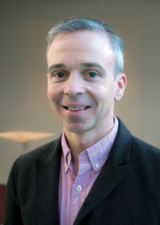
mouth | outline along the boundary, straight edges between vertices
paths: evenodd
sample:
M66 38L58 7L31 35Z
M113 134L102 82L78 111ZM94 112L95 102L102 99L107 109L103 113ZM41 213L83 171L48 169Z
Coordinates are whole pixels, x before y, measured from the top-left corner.
M75 111L85 110L86 109L90 107L91 106L79 107L69 107L63 106L66 110Z

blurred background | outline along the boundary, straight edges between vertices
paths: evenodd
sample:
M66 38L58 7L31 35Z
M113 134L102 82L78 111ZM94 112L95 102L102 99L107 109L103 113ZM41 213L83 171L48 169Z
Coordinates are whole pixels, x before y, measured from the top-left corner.
M47 66L45 57L46 41L46 35L49 29L55 24L61 20L71 16L93 18L101 20L107 23L114 29L119 32L125 44L125 62L124 71L128 80L128 84L123 98L120 102L116 103L115 110L115 114L121 118L132 134L157 147L160 147L160 91L159 87L160 81L160 10L160 1L158 0L91 0L82 0L58 1L54 0L36 1L0 0L0 132L14 131L17 130L39 132L56 133L56 136L30 142L29 151L58 137L62 131L63 127L61 123L53 113L49 104L47 97L47 78L46 80ZM6 185L11 167L16 158L22 153L22 143L0 139L0 184Z

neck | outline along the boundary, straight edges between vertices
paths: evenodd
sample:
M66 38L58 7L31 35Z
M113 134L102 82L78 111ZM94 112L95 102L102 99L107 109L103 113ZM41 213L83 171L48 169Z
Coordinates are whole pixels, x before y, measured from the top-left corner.
M97 129L87 131L80 133L75 133L68 130L64 128L66 140L69 148L70 148L72 156L72 162L75 174L76 175L78 174L79 164L79 157L80 153L84 151L88 148L92 146L104 137L109 133L113 126L113 120L109 123L101 126L100 129L96 128Z

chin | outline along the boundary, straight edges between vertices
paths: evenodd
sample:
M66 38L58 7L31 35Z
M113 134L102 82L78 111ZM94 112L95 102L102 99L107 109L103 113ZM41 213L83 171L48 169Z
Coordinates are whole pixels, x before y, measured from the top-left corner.
M79 125L74 125L70 126L66 126L66 130L67 130L74 133L82 133L86 131L87 129L88 131L87 127L82 126L84 125L79 126L81 125L77 126Z
M66 129L73 133L81 133L85 131L84 129L80 128L68 128L70 129Z
M84 133L88 131L92 131L90 130L95 129L95 127L94 123L90 121L90 124L89 121L86 122L88 123L82 122L84 123L72 123L68 124L65 126L66 130L70 131L68 132L79 133Z

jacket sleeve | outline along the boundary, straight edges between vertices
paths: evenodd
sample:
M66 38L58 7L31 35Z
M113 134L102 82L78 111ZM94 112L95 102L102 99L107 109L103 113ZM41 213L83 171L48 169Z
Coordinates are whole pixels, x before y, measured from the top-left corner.
M6 201L5 214L5 218L4 225L23 225L23 223L21 213L20 204L18 198L17 192L16 179L16 162L15 162L12 167L9 177L7 185L6 196Z

